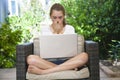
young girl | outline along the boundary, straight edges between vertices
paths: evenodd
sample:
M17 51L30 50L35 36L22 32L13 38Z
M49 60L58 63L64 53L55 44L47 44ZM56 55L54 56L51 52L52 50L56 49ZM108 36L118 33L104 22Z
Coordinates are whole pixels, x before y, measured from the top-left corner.
M46 74L59 71L69 70L74 69L80 67L81 67L87 63L88 59L88 54L84 52L81 53L68 60L63 61L61 64L55 64L55 63L44 59L36 55L29 55L27 58L28 67L28 71L29 73L38 74ZM41 33L42 35L49 34L53 35L56 34L68 34L75 33L75 32L74 28L70 25L67 25L65 22L65 12L64 8L61 4L57 3L56 3L51 7L50 12L50 17L52 21L52 24L51 25L46 27L42 29L41 28Z

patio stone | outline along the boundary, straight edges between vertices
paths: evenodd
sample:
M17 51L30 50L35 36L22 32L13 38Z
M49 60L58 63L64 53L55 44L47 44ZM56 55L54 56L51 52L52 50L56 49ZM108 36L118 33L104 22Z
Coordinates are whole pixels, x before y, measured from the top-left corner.
M0 69L0 80L16 80L16 68L11 68L9 69ZM120 78L112 78L108 77L100 68L100 80L120 80Z

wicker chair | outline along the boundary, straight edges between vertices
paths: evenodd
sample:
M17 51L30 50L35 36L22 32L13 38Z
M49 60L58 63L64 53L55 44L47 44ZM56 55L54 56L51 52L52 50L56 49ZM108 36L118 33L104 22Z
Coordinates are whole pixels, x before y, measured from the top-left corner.
M87 52L89 56L89 60L87 65L88 65L89 70L90 74L89 78L81 79L76 79L79 80L98 80L100 79L99 74L99 58L98 54L99 56L98 43L93 41L88 40L90 41L85 41L85 52ZM26 80L26 76L27 68L28 67L26 63L26 57L31 54L33 54L34 50L33 52L34 48L33 50L33 43L27 43L23 44L17 45L16 50L16 54L17 62L16 66L17 70L16 71L16 76L17 74L16 80ZM74 80L76 80L75 78Z

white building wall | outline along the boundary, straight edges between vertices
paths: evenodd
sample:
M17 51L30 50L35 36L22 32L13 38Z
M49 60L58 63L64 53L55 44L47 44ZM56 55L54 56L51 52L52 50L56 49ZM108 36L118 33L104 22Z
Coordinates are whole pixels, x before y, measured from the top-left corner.
M19 0L8 0L8 9L10 13L9 17L10 16L14 16L13 15L19 16L20 8L20 4L19 6L20 2Z
M0 23L4 22L6 17L13 15L19 15L20 11L20 9L19 0L0 0ZM15 7L11 8L12 4L11 6L11 1L15 1ZM15 9L15 13L14 14L10 11L14 11L11 9Z
M8 3L8 0L0 0L0 23L5 21L5 19L8 15L8 5L7 7Z

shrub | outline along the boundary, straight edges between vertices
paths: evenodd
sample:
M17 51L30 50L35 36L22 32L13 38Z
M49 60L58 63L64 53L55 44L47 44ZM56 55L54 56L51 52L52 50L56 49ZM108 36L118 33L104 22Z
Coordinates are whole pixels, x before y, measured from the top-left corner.
M7 23L1 24L2 26L0 28L0 68L8 68L16 66L15 65L16 56L15 58L16 53L15 50L16 52L16 46L20 41L21 43L22 38L21 34L22 34L21 28L20 30L19 27L18 27L14 29L15 30L11 29L11 26Z
M119 0L68 0L70 1L65 0L61 0L61 2L65 8L66 12L67 22L75 27L76 33L84 35L85 39L90 39L98 42L100 47L99 46L100 54L100 58L103 59L107 59L109 54L108 55L109 47L111 46L107 45L111 43L111 40L120 40L119 34L120 34L120 2Z
M120 41L114 40L113 39L111 44L109 44L110 48L108 52L109 54L109 59L113 61L119 61L120 59Z

